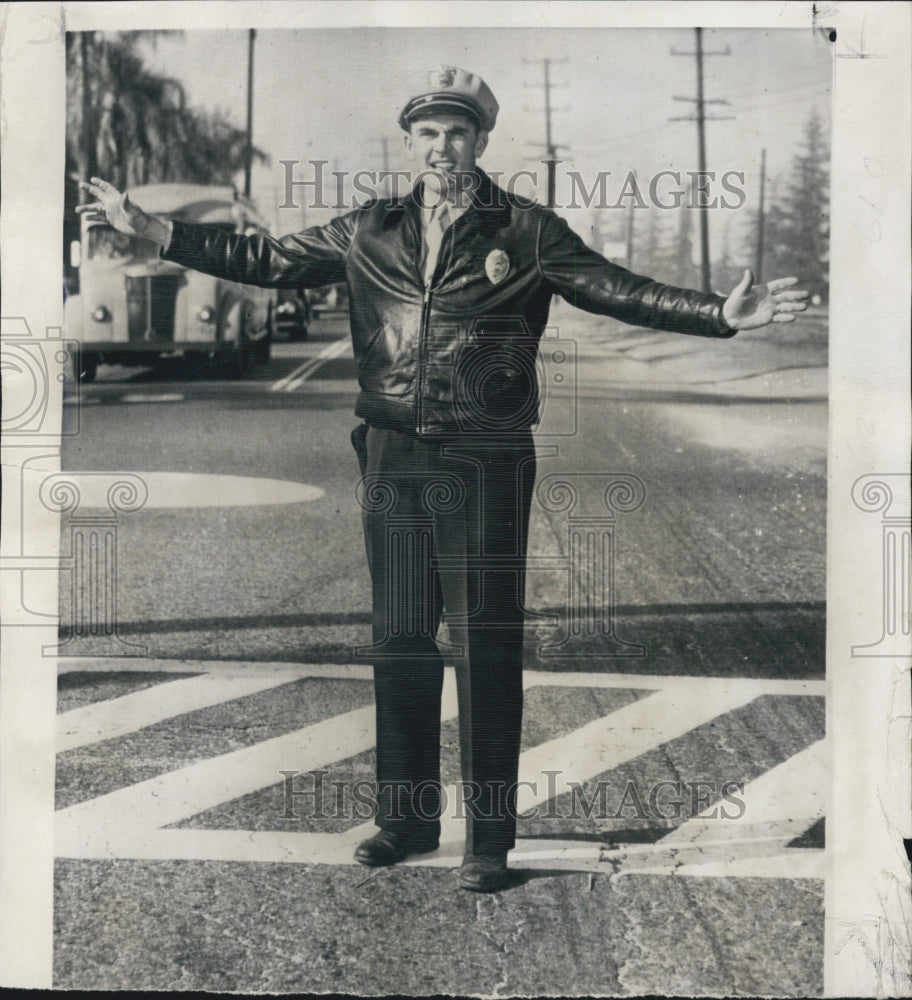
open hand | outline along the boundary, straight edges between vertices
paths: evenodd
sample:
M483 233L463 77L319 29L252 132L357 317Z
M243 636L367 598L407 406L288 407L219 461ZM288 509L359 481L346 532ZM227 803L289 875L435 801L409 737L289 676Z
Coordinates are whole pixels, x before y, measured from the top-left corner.
M168 233L167 223L155 216L149 215L131 201L126 193L118 190L115 186L100 178L93 177L90 182L79 181L80 186L88 191L97 200L77 207L77 213L86 215L93 221L105 221L114 228L125 235L150 239L165 244Z
M758 328L772 322L785 323L794 321L797 313L807 309L808 291L792 288L799 282L796 277L776 279L766 283L755 285L752 272L747 268L741 281L727 298L723 306L723 317L729 325L739 330Z

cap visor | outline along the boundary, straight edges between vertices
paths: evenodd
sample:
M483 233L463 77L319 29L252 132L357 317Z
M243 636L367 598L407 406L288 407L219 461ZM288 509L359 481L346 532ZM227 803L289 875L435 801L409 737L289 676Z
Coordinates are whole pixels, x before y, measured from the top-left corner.
M471 101L454 96L442 97L435 95L424 97L411 100L400 117L400 123L405 128L416 119L442 113L463 115L469 117L481 128L482 116L477 106Z

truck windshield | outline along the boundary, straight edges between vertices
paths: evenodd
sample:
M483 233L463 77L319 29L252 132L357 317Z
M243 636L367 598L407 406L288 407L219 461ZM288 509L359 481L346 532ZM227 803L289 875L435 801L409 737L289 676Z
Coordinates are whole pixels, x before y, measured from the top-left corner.
M127 236L106 225L97 225L89 229L87 235L87 259L104 260L125 260L144 261L158 256L158 246L151 241ZM207 228L232 233L236 232L236 224L229 222L217 222L215 223L202 223Z
M132 238L104 225L89 228L87 235L87 259L121 259L144 260L158 255L158 247L153 241Z

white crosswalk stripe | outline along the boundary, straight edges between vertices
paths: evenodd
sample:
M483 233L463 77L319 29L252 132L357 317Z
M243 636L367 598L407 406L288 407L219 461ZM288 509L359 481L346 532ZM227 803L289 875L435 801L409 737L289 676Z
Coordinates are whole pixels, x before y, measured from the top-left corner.
M59 857L223 860L351 865L353 846L374 829L371 821L338 833L256 830L162 829L223 804L277 784L282 770L312 771L374 748L373 706L325 719L296 731L206 759L57 811L57 853ZM743 789L744 815L722 823L702 813L685 822L654 843L616 846L583 841L520 839L510 861L520 867L606 872L613 875L650 874L784 878L821 878L823 850L786 847L824 814L827 779L824 742L820 740L748 783ZM522 813L570 790L572 782L584 782L632 760L762 696L824 695L824 682L527 671L524 686L633 689L651 691L645 697L528 750L521 757L519 807ZM363 666L328 665L181 663L181 669L206 671L200 676L175 680L60 714L60 751L88 746L189 712L248 696L304 677L368 679L371 670ZM418 866L454 866L461 860L464 821L445 809L440 850L408 863ZM442 712L443 721L457 717L454 675L447 669ZM87 662L81 668L111 670L125 661ZM449 786L444 801L457 803L457 786Z
M277 392L293 392L298 388L321 367L330 360L351 354L351 340L346 336L330 344L316 355L300 365L290 373L277 381L270 386L270 391Z
M259 675L217 676L205 675L156 684L154 688L95 703L60 714L57 720L57 751L62 752L125 735L172 717L246 696L286 683L286 678L279 673L271 676Z
M663 874L670 871L680 875L727 875L756 876L773 867L781 877L823 877L823 852L786 846L825 814L825 791L829 786L825 742L821 739L745 785L740 798L745 805L744 816L736 822L720 822L715 814L718 807L714 805L674 829L656 844L619 850L607 859L622 874Z

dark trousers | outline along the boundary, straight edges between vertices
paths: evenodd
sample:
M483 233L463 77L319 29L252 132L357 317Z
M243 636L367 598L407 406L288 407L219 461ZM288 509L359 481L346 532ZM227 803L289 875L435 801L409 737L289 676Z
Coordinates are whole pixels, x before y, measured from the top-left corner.
M522 711L523 592L529 511L535 475L535 451L531 433L513 434L502 440L471 438L431 441L394 431L362 425L351 435L363 471L359 491L373 596L373 643L370 652L375 678L378 826L433 839L440 830L440 714L444 657L455 666L459 709L460 748L464 803L445 803L447 809L462 808L467 820L466 852L481 854L509 850L515 843L515 808ZM449 632L448 642L439 646L435 638L444 612Z

